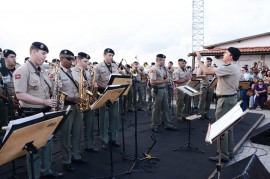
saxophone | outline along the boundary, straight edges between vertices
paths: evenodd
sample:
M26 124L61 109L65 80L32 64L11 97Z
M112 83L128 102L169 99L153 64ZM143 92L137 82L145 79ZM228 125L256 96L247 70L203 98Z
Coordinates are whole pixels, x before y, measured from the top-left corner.
M64 107L64 102L67 95L65 92L61 91L60 92L60 88L58 84L59 78L59 65L52 63L49 64L52 65L54 69L55 73L54 78L54 88L52 96L52 99L55 99L57 101L57 105L51 109L53 110L51 111L58 111L63 109Z
M78 105L78 109L80 112L84 112L89 110L91 109L90 105L91 99L93 95L93 93L92 93L84 87L84 69L79 67L80 71L79 87L78 92L78 97L84 100L84 102L79 104Z

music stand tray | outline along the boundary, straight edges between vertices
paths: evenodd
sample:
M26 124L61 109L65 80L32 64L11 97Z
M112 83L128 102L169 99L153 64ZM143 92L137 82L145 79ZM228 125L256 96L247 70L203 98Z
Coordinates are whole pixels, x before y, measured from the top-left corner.
M196 88L197 86L200 82L200 80L193 80L189 81L187 85L192 88Z
M183 92L187 94L192 97L195 96L202 94L202 92L201 91L197 91L197 90L189 86L185 85L186 86L182 86L176 87L179 89Z
M108 84L109 85L123 85L127 84L131 85L129 86L128 87L123 94L123 96L126 96L128 94L129 90L132 85L132 80L131 76L126 76L119 74L111 74L110 77Z
M248 81L239 81L239 88L243 89L247 89L246 90L250 88L250 83L252 82Z

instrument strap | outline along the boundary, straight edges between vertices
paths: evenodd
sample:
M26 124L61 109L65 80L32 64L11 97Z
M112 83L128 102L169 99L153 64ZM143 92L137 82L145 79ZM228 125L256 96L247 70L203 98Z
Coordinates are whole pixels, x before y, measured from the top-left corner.
M64 70L61 66L60 68L68 77L73 83L76 87L78 90L78 85L71 75L70 75L66 72Z

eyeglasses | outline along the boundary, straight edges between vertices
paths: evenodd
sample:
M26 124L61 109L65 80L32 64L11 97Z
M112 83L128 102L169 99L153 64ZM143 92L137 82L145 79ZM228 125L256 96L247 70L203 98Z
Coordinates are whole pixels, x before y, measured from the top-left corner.
M67 57L65 58L69 61L73 61L75 59L72 57Z

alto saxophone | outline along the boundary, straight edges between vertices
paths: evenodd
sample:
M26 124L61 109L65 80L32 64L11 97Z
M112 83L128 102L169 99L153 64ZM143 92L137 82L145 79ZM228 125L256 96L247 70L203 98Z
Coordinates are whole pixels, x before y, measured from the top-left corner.
M51 111L58 111L63 109L64 107L64 102L67 95L65 92L61 91L60 90L59 83L58 85L59 77L59 65L53 63L49 63L53 66L55 72L54 79L54 89L52 93L53 93L52 98L53 100L54 98L57 102L57 105L51 109L53 110Z
M91 109L90 105L91 99L93 95L93 93L92 93L84 87L84 69L82 68L80 68L80 73L79 86L78 93L79 98L83 99L84 101L82 103L78 104L78 109L80 112L84 112L89 110Z

